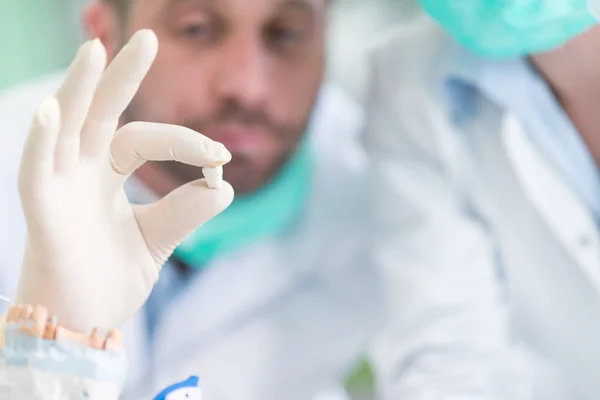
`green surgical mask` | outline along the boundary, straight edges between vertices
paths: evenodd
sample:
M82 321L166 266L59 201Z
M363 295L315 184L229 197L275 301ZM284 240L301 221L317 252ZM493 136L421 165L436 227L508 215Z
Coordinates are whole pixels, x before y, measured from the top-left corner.
M506 58L522 56L551 50L559 47L568 41L591 27L597 22L588 7L588 0L419 0L420 5L435 19L441 24L444 29L460 43L471 50L486 57L495 58Z
M221 255L245 248L261 240L279 235L292 227L297 222L306 206L310 193L313 162L309 141L303 144L292 158L283 168L271 183L256 192L246 196L236 197L231 205L223 212L198 229L184 240L175 250L174 257L180 260L193 268L200 269L205 267L208 263Z

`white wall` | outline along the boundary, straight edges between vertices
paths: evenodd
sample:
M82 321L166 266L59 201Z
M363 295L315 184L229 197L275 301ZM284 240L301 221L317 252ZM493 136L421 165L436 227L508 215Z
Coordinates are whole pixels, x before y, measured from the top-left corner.
M329 70L328 77L345 88L360 101L364 101L366 92L367 72L367 64L366 51L371 43L391 28L400 24L414 15L416 8L414 0L334 0L332 11L330 17L329 54Z

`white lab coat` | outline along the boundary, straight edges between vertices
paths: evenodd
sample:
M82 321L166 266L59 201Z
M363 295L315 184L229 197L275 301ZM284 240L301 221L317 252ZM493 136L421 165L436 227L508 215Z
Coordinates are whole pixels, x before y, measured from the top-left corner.
M361 351L380 322L379 285L377 278L365 261L362 176L365 171L365 160L356 139L362 126L362 111L340 91L332 87L325 87L313 129L316 150L317 174L309 207L300 228L293 234L273 240L264 241L248 250L221 258L189 284L182 295L169 306L165 320L156 330L156 342L149 343L146 336L144 312L139 313L124 329L131 365L130 378L124 399L150 399L166 386L199 374L205 399L214 400L312 400L321 390L336 386L361 355ZM23 88L17 88L0 99L1 148L0 167L0 293L10 296L15 294L24 242L25 228L16 188L16 176L20 150L34 110L44 96L54 93L63 76L54 76Z
M392 322L373 352L383 393L389 399L599 399L600 391L600 238L593 217L580 200L530 143L517 116L482 99L476 119L462 131L456 128L441 83L454 43L425 16L376 43L372 52L372 89L367 143L373 158L373 170L376 222L375 257L389 287Z

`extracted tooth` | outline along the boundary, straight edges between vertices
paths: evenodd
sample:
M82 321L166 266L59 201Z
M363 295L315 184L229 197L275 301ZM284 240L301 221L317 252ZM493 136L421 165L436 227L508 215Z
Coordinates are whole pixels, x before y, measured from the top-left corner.
M124 347L123 340L123 336L121 332L115 329L113 329L108 332L107 338L104 344L104 349L109 350L116 350L114 351L122 350Z
M95 349L103 349L104 345L104 341L99 332L98 328L94 328L90 334L89 339L89 346Z
M42 337L44 334L48 317L48 312L46 308L39 305L35 307L32 315L32 319L34 323L34 328L33 326L32 332L33 336L38 337Z
M215 167L204 167L202 170L208 187L214 189L218 189L222 188L223 184L223 165Z

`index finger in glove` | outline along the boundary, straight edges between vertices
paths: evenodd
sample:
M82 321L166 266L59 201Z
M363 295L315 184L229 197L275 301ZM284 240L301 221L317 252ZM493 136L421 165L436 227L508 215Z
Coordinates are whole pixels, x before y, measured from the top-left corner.
M224 145L214 141L199 133L190 129L175 125L141 122L134 122L123 127L117 132L111 146L112 166L114 171L126 177L130 175L147 161L175 161L199 167L214 167L225 164L231 160L231 155Z

